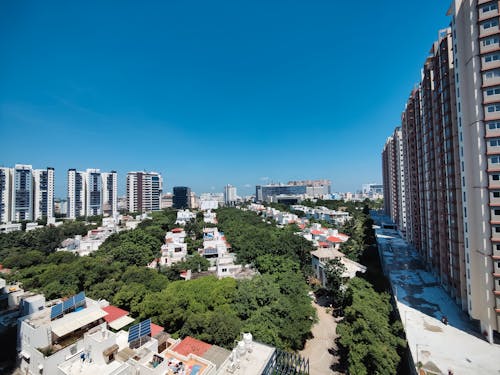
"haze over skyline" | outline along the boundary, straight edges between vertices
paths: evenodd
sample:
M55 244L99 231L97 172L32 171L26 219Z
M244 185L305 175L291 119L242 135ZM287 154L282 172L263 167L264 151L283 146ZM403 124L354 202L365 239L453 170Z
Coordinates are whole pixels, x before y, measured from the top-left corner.
M420 69L439 30L450 24L446 12L449 2L424 0L419 2L383 2L360 1L356 3L277 1L238 3L228 1L144 3L120 2L119 6L93 1L78 4L59 1L43 3L33 1L0 3L0 111L1 165L32 164L35 168L54 167L56 172L56 196L65 197L67 168L99 168L103 171L116 170L119 174L119 192L123 195L126 173L135 170L153 170L162 173L167 192L175 185L187 185L197 192L221 191L227 182L237 187L240 195L252 193L256 184L272 181L285 182L294 179L331 178L333 191L355 191L364 183L382 181L380 160L381 146L399 120L409 93L420 77Z

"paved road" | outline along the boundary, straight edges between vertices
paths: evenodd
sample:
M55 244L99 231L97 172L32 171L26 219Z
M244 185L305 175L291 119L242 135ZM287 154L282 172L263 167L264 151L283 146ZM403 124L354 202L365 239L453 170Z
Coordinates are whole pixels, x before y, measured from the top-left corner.
M337 360L334 356L328 352L328 349L336 347L334 341L337 336L335 332L336 330L336 325L335 318L330 314L326 312L326 308L319 305L313 301L313 305L316 309L319 321L313 326L312 330L313 338L307 341L304 349L299 353L304 357L309 358L311 375L327 375L338 374L329 368Z

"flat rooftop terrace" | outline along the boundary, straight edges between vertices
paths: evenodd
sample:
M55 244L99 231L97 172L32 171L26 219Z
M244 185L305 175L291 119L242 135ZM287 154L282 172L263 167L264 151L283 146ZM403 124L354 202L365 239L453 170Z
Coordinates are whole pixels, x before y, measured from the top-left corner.
M377 228L376 233L379 250L382 255L384 272L389 277L394 295L397 301L397 307L405 330L408 343L414 363L422 362L423 369L432 370L436 373L448 374L450 370L455 374L465 375L488 374L500 374L500 345L490 344L481 337L468 317L440 285L436 277L426 271L422 262L415 250L394 230ZM440 321L443 316L448 318L448 326Z

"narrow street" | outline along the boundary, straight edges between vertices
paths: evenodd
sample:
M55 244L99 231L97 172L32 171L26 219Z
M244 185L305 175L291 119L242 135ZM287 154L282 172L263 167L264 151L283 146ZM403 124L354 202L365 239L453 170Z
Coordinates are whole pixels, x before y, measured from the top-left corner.
M311 375L327 375L338 374L329 367L336 362L336 357L329 352L329 349L335 348L336 328L335 318L331 314L327 312L327 307L320 306L317 302L312 302L313 305L317 311L318 321L312 328L312 333L314 337L306 342L305 348L299 353L304 357L309 358Z

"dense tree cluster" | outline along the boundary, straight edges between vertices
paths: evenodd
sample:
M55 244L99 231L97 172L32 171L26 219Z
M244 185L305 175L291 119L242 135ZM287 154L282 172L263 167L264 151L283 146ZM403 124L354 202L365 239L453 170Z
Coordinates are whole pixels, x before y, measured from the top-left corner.
M301 266L302 270L306 272L310 269L311 261L311 257L310 253L313 249L312 244L303 238L294 234L298 229L294 226L289 226L285 228L278 228L274 225L263 221L261 217L252 212L239 210L235 208L222 208L217 211L217 216L219 223L219 227L223 230L226 235L227 240L232 244L232 250L238 255L238 260L242 263L254 263L259 256L268 254L286 257L298 262Z
M241 260L247 263L254 263L261 273L252 279L239 281L230 278L219 280L214 277L205 277L188 281L176 281L181 269L206 270L209 263L197 254L170 268L150 269L145 266L157 256L166 231L175 227L175 211L171 210L155 213L152 219L142 222L137 229L118 233L109 237L98 251L86 257L79 257L67 252L54 252L60 238L45 252L36 248L49 240L33 242L31 247L26 249L24 234L0 235L1 253L0 262L11 256L10 263L14 270L10 278L20 280L26 289L42 291L48 299L71 295L83 290L92 298L99 299L103 298L122 308L129 310L137 319L152 317L153 321L164 326L167 331L175 336L191 335L200 339L230 348L242 330L252 332L256 339L283 349L298 349L303 346L316 315L307 294L308 288L302 271L309 262L310 243L293 234L293 229L280 229L265 223L254 213L233 209L219 209L218 219L228 239ZM203 227L202 216L185 228L189 239L200 241ZM23 257L14 258L18 249L22 249ZM40 237L50 239L54 232ZM7 243L12 251L4 250Z
M355 278L350 281L346 297L349 301L345 310L344 318L337 327L339 351L349 374L355 375L376 374L396 374L400 358L399 351L405 347L406 343L402 334L402 324L397 320L391 323L390 317L392 310L390 302L390 296L386 293L377 293L365 279Z

